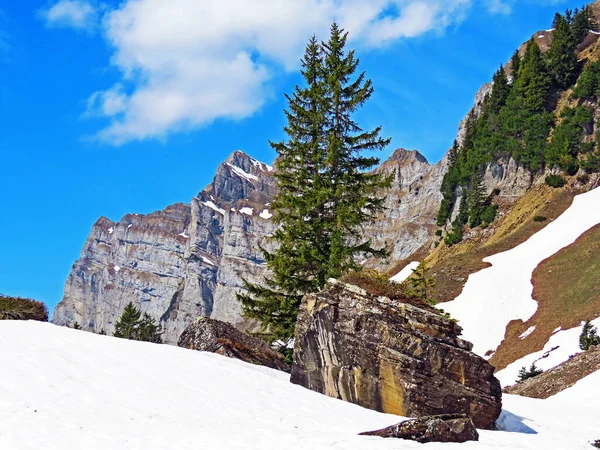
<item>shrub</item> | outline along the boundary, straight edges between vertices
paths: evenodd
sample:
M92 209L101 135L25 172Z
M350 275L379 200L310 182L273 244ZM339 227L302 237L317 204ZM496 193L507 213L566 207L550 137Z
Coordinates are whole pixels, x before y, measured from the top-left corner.
M533 217L533 220L536 222L543 222L547 220L547 217L541 215L537 215Z
M481 214L481 219L484 224L488 224L492 223L495 219L497 214L498 209L498 205L489 205L484 208Z
M365 270L358 272L351 272L341 277L340 281L357 286L363 289L367 292L372 295L385 297L432 311L437 311L428 303L424 300L413 296L409 293L405 283L397 283L389 280L387 276L374 270Z
M589 320L585 322L579 338L579 345L580 349L586 351L593 346L600 345L600 336L597 335L597 330L595 326L594 328Z
M598 440L597 440L591 443L592 446L598 448L600 448L600 439Z
M557 175L550 175L546 177L545 181L548 186L555 188L560 188L566 185L566 181L563 176Z
M436 236L441 237L443 233L441 229L437 229L439 230L436 230L435 234Z
M463 237L463 225L459 217L454 221L452 230L445 238L446 245L451 246L456 244L462 241Z
M586 173L583 174L577 177L577 180L580 184L585 185L589 183L590 179L589 175Z
M527 367L522 367L519 371L518 376L518 380L516 381L524 381L542 374L543 372L544 371L536 367L535 363L532 363L529 369L525 368Z
M30 299L0 295L0 320L33 320L47 322L48 320L48 309L44 303Z

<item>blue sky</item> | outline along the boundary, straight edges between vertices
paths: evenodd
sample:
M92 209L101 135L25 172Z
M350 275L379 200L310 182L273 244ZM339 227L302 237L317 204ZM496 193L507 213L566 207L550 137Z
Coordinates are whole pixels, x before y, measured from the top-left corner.
M356 48L362 68L373 81L377 92L357 117L363 128L383 125L383 135L393 137L392 145L380 155L385 158L397 147L417 148L433 162L438 161L453 141L458 123L471 106L475 92L512 53L537 30L549 28L555 12L580 5L579 1L505 0L271 0L211 2L207 0L40 1L23 0L0 2L0 147L2 166L2 212L0 224L0 292L39 299L52 307L61 299L64 282L95 220L102 215L116 221L126 213L149 213L176 202L187 202L210 182L218 164L238 148L270 164L275 156L267 141L282 139L284 95L298 82L297 63L304 44L313 32L323 38L332 19L336 19L351 32L351 47Z

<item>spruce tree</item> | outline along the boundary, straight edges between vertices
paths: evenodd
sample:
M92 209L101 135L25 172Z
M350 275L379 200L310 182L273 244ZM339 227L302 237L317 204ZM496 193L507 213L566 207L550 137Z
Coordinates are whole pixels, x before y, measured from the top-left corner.
M383 210L384 197L379 194L382 189L390 187L393 178L366 172L379 164L379 157L365 156L363 152L384 149L392 140L380 137L381 126L369 131L362 130L354 119L353 114L366 103L374 92L372 81L365 78L365 72L355 75L360 63L353 50L346 51L348 34L334 22L331 27L329 40L322 44L324 55L324 82L327 102L326 121L324 133L326 149L325 172L329 185L326 215L332 228L332 237L327 268L327 277L337 277L349 271L359 269L355 257L386 256L384 249L376 249L364 237L362 226L373 221L377 213Z
M585 351L589 350L593 346L600 345L600 336L597 335L597 329L593 326L589 320L585 322L579 338L579 346L581 350Z
M114 335L116 337L134 340L138 340L139 332L139 323L141 315L140 311L136 308L132 302L129 302L126 306L120 318L116 323Z
M469 224L472 229L478 226L482 223L481 214L484 208L485 196L485 187L483 183L483 171L478 169L472 176L470 182L469 196L468 198Z
M492 91L486 106L487 106L491 113L497 114L505 104L510 92L510 86L503 66L501 65L500 69L494 74Z
M114 336L131 340L143 341L157 343L162 343L161 332L160 328L151 317L148 313L141 314L140 310L134 306L132 302L129 302L115 326ZM100 334L105 334L103 329Z
M358 267L356 257L383 256L387 253L382 249L375 249L362 233L362 226L374 220L376 214L383 209L382 189L390 186L392 178L368 173L379 162L379 158L363 156L364 151L383 149L390 141L379 137L380 128L365 133L353 119L353 115L373 94L372 82L362 73L354 78L359 62L352 51L346 52L347 34L333 23L329 42L319 44L313 36L307 47L301 64L305 87L296 87L293 95L288 96L287 125L284 130L288 136L288 141L271 144L278 154L275 174L279 190L272 204L277 231L271 236L277 248L272 252L262 251L271 273L261 284L245 283L246 293L238 294L245 316L259 319L272 340L287 339L293 336L300 300L304 294L322 289L329 277L337 277Z
M429 268L423 260L413 272L410 278L410 280L414 294L420 298L431 303L436 303L430 298L436 285L434 278L431 276Z
M520 71L521 61L521 57L518 50L516 50L511 58L511 72L513 83L514 85L514 83L518 77L519 69Z
M144 313L139 322L139 340L148 342L157 343L162 343L160 327L156 325L155 321L151 317L148 313Z
M278 190L271 207L274 212L273 221L279 226L271 238L279 247L273 252L262 250L271 273L260 285L243 281L247 292L238 294L245 316L258 319L274 340L292 337L301 297L306 293L315 291L323 287L327 278L325 267L328 261L328 250L331 233L324 218L324 204L327 197L327 186L322 175L324 163L323 137L325 108L322 51L317 39L313 36L306 48L301 71L306 86L302 88L297 85L292 96L285 95L289 105L286 111L287 125L284 130L290 140L271 144L278 154L275 176L278 184Z
M551 46L547 54L548 64L555 83L559 88L564 89L568 88L575 82L578 71L578 60L576 50L577 43L572 32L571 27L565 18L561 16L557 21L553 37Z
M523 105L530 113L537 113L546 111L548 94L550 87L550 78L546 64L539 46L534 41L530 41L527 45L526 53L520 65L517 87L518 93L523 99Z
M572 22L571 27L573 38L576 44L577 45L581 43L589 33L591 31L598 31L598 25L595 19L591 8L588 6L577 12L573 18Z

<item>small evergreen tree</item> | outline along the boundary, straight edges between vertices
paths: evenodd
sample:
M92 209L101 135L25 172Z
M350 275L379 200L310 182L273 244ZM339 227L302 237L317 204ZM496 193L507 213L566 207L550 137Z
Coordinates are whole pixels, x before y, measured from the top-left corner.
M72 328L76 330L80 330L81 328L78 322L76 322L78 321L74 322Z
M141 313L134 305L131 301L126 306L120 318L116 323L114 335L116 337L134 340L139 340L139 324Z
M436 284L434 278L431 276L429 268L423 260L415 269L414 269L410 279L411 284L414 294L420 298L430 303L436 303L430 298Z
M139 340L149 342L158 343L162 343L161 332L160 328L151 317L148 313L144 313L139 323Z
M541 369L537 368L534 361L534 364L533 362L528 370L526 367L522 367L520 370L519 369L517 382L522 381L535 377L544 373Z
M579 346L581 350L585 351L589 350L593 346L600 345L600 336L597 335L597 329L591 323L588 319L585 323L579 338Z
M576 44L580 44L591 31L598 31L598 25L595 19L591 8L588 6L583 8L574 15L571 27L573 38Z
M519 69L520 71L521 61L521 57L518 50L516 50L511 58L511 72L513 81L513 85L514 83L518 77Z
M560 16L557 22L554 33L551 46L547 54L548 64L555 83L560 88L565 89L571 86L576 80L578 69L578 60L576 50L577 42L573 35L570 25L564 17Z
M142 316L140 310L130 301L126 306L121 316L115 326L114 336L125 339L142 341L158 343L162 343L160 328L156 325L153 319L146 313Z
M469 221L470 227L474 228L478 226L482 223L481 214L484 208L485 194L485 187L483 183L483 171L479 170L472 175L470 182L469 197L468 201Z

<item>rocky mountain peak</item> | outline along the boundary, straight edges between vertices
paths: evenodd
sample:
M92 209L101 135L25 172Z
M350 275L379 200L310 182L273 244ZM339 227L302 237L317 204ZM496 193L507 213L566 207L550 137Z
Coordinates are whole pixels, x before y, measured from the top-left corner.
M403 163L408 163L417 162L429 165L429 163L426 158L426 157L416 150L409 150L402 148L397 148L388 160L402 164Z

